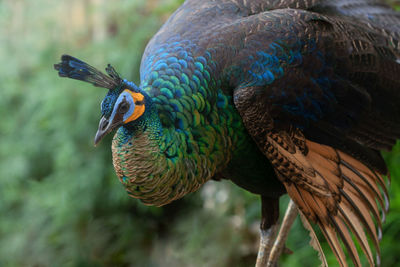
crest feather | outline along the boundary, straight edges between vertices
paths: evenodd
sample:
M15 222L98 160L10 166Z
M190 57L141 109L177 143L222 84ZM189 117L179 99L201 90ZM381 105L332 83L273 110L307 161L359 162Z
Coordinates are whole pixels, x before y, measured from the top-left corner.
M94 86L106 88L111 90L121 85L122 81L120 77L113 67L109 63L106 69L108 76L95 68L84 62L80 60L69 55L62 55L60 63L54 65L54 68L57 70L60 77L66 77L83 81L88 82L94 85Z

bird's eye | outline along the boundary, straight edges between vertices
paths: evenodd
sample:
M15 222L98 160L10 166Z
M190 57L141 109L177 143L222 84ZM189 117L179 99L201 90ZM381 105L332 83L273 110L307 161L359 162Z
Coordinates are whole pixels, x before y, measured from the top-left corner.
M124 102L120 104L119 109L119 113L125 113L129 110L129 106L127 102Z

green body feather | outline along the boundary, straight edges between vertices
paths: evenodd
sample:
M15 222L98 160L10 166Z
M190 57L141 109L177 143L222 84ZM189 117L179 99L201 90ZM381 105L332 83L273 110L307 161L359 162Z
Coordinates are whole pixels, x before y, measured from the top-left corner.
M166 204L191 192L195 191L204 183L218 174L224 174L224 171L232 161L246 165L243 170L250 168L258 149L251 144L251 140L245 131L239 115L233 107L231 98L220 92L215 95L223 105L218 106L217 101L211 103L200 94L192 96L185 95L162 102L169 93L163 90L163 95L151 99L156 103L140 120L135 123L133 128L121 127L114 137L112 149L114 166L121 181L132 196L141 199L144 203L158 206ZM179 126L172 123L170 114L174 114L175 121L179 121ZM151 93L151 87L145 87L144 91ZM250 160L239 160L246 156Z

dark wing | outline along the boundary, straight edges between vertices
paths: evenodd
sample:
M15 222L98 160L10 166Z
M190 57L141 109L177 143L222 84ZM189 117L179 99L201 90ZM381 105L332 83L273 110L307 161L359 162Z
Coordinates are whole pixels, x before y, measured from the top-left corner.
M361 265L356 247L350 233L354 235L371 265L375 262L365 233L369 233L379 257L379 242L382 217L388 208L387 191L383 176L387 174L386 166L378 149L391 149L400 135L400 56L398 42L395 36L372 25L342 17L331 17L305 11L285 9L268 12L243 19L234 26L247 33L241 48L233 61L242 71L243 75L230 78L230 85L235 86L234 101L247 129L259 147L273 164L277 175L286 187L288 193L308 220L318 224L342 266L347 265L339 240L343 242L356 267ZM379 228L377 233L374 220Z
M201 16L197 18L196 25L200 25L197 22L210 24L214 22L213 18L217 15L218 19L217 23L225 22L240 17L245 17L264 12L273 10L289 8L296 9L305 10L336 17L353 18L357 20L363 20L388 31L399 36L400 32L400 28L398 24L400 18L400 14L391 9L383 0L314 0L222 0L205 0L201 1L193 0L186 0L181 12L190 12L191 19L201 12ZM211 18L207 20L201 20L202 17Z

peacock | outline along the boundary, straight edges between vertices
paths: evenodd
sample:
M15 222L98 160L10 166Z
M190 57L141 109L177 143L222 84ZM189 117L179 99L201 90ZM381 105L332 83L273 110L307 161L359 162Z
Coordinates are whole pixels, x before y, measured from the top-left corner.
M85 81L99 87L108 88L108 92L101 104L101 118L94 142L98 144L105 135L116 129L112 144L113 164L117 175L129 194L147 205L163 206L198 189L210 179L228 179L242 188L260 196L262 205L261 238L257 266L274 266L284 246L287 231L298 210L306 228L314 238L314 245L321 253L320 258L325 265L326 259L313 229L320 229L341 266L347 266L349 257L355 266L361 266L361 253L371 265L380 264L379 242L382 235L382 224L389 207L388 188L390 180L388 170L380 151L391 150L400 135L400 15L379 0L187 0L176 11L149 42L142 57L140 72L140 86L121 78L112 66L108 64L105 74L81 60L64 54L60 62L54 66L60 76ZM279 235L279 197L287 193L292 200Z

